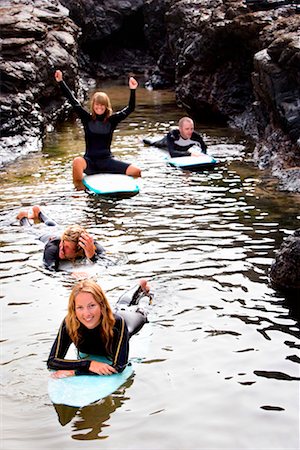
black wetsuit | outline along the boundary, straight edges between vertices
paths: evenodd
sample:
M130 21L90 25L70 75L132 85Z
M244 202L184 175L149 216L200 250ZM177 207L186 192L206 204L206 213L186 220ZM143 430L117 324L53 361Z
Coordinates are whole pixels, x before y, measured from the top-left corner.
M202 138L200 134L194 131L190 139L184 139L180 134L179 129L173 129L167 134L166 139L167 146L171 157L175 157L190 156L190 154L188 151L191 147L195 145L199 147L203 153L207 153L207 147Z
M122 317L115 314L116 323L115 321L112 349L112 355L108 355L104 345L101 339L100 330L100 325L91 330L82 325L79 330L82 337L77 348L79 352L95 355L105 356L111 359L113 367L118 371L122 371L125 367L128 361L129 341L129 337L126 322ZM64 360L64 358L72 342L66 328L65 319L60 328L57 336L50 353L47 364L49 369L60 370L75 370L81 373L89 373L89 369L91 361L87 359Z
M128 106L105 119L104 115L97 115L94 121L92 115L83 108L73 94L64 81L59 82L63 92L72 105L75 111L81 120L84 128L86 149L84 155L87 165L85 173L89 175L99 173L116 173L125 174L130 164L116 160L113 156L110 149L114 130L120 122L126 118L135 108L135 89L130 89L130 97Z
M58 271L60 259L59 258L59 245L61 241L61 237L53 236L46 235L39 238L44 242L46 237L46 242L44 250L43 259L44 264L48 269ZM94 243L95 247L95 252L94 256L89 261L95 262L100 258L98 257L106 252L103 247L95 241ZM85 259L83 257L79 259Z

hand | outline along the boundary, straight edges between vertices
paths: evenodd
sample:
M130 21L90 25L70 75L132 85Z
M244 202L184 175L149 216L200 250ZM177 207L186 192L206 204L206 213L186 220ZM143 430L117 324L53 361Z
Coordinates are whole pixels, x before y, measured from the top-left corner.
M51 378L57 379L62 378L73 376L75 375L75 371L73 370L59 370L55 372L54 371L51 375Z
M63 80L63 76L61 71L60 70L56 70L54 75L57 82L61 82Z
M194 145L190 147L188 151L189 152L191 156L199 156L201 154L201 150L200 149L197 145Z
M129 88L132 89L136 89L138 87L138 83L136 79L132 77L130 77L129 80Z
M88 234L87 232L83 232L80 237L78 243L78 244L84 251L86 258L90 259L94 256L95 252L95 246L93 237Z
M113 373L117 373L116 369L108 364L92 360L90 365L89 370L94 373L100 375L112 375Z

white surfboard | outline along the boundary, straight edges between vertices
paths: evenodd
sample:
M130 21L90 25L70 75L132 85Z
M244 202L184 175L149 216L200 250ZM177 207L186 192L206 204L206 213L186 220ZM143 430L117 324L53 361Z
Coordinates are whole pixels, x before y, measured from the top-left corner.
M121 174L97 174L93 175L85 175L83 179L83 183L87 190L89 192L96 195L105 196L124 197L128 197L136 195L139 191L139 187L136 181L133 177Z
M171 158L167 158L167 160L170 165L184 169L203 169L213 167L217 164L217 161L211 156L207 154L201 153L200 152L199 156L187 156Z

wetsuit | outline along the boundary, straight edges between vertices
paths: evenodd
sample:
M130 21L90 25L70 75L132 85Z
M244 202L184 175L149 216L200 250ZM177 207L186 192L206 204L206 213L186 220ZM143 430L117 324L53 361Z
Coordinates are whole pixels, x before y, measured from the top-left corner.
M199 133L193 132L190 139L184 139L180 134L179 129L172 129L167 135L166 140L168 149L171 157L176 157L189 156L191 155L188 151L190 148L196 145L203 153L207 153L207 147Z
M130 306L133 304L137 304L140 299L145 295L140 286L137 286L126 299L122 295L120 305L114 315L116 321L113 329L112 352L108 354L102 341L100 331L101 324L93 329L89 329L81 324L79 330L81 338L77 348L78 352L90 355L104 356L111 360L113 367L120 373L125 368L128 361L129 345L129 340L132 335L138 332L147 321L147 315L144 311L139 309L133 312L127 311L124 319L124 306ZM60 328L50 353L47 364L49 369L58 370L76 370L76 375L90 373L89 368L92 360L86 359L80 359L70 360L64 358L72 342L66 327L66 323L64 319Z
M116 321L114 326L113 333L112 355L108 355L104 345L101 339L100 330L101 324L91 330L81 325L79 331L82 337L77 348L81 353L91 354L109 357L112 359L112 364L117 371L122 371L125 367L128 361L129 339L127 326L124 318L115 314ZM56 339L51 350L47 365L49 369L60 370L75 370L81 373L89 373L89 369L91 361L87 359L64 360L64 358L72 342L66 328L65 319L60 328Z
M116 173L125 174L130 164L117 160L113 156L110 149L114 130L120 122L126 118L135 108L135 89L130 89L130 97L128 106L118 112L114 113L109 117L105 119L105 115L96 115L96 119L93 119L92 115L83 108L80 104L64 81L59 82L59 83L64 94L70 102L81 121L83 125L85 134L85 142L86 148L84 156L87 166L85 173L89 175L100 173Z
M59 245L61 241L60 237L45 235L40 237L40 241L41 240L46 243L44 250L43 259L44 264L48 269L58 271L60 259L59 258ZM95 248L95 252L94 256L89 261L96 262L99 258L99 256L105 253L104 249L98 242L94 241ZM78 259L84 259L84 257Z

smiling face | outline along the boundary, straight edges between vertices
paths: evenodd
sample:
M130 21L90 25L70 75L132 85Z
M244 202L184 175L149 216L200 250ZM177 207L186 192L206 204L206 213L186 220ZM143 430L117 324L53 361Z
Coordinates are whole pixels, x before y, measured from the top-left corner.
M109 117L112 113L112 109L110 100L106 93L104 92L95 92L92 97L91 102L91 108L93 119L95 120L97 116L102 116L103 114L105 118Z
M101 115L105 113L106 109L106 106L100 103L96 103L96 101L93 106L94 113L97 115Z
M194 124L192 120L185 119L179 126L180 134L184 139L190 139L194 130Z
M75 313L78 320L88 329L92 329L99 325L101 317L101 308L99 303L97 302L92 294L88 292L79 292L75 299Z

